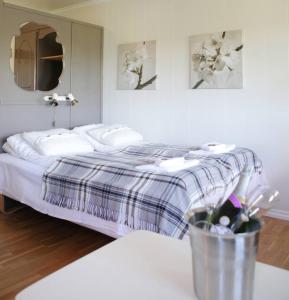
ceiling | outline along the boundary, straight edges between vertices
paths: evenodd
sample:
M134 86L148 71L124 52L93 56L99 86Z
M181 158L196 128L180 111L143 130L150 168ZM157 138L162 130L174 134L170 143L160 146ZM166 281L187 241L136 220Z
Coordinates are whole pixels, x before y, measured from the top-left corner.
M104 1L98 0L4 0L4 2L26 7L45 11L54 11L71 8L72 7L78 7L86 5L99 3Z

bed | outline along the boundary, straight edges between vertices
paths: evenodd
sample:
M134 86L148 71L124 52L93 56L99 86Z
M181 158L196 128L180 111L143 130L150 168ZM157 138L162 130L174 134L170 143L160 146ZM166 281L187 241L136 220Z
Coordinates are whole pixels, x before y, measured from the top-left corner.
M92 154L61 157L47 166L26 161L7 154L0 154L0 193L27 205L42 213L55 217L67 220L117 238L137 229L146 229L182 239L186 235L185 212L189 209L204 205L202 199L212 197L216 199L230 194L233 190L245 165L250 164L254 169L254 175L250 187L250 191L265 181L262 171L261 163L252 150L241 148L237 148L232 152L209 157L195 156L189 158L201 160L200 165L172 174L174 175L165 174L170 181L184 184L178 191L179 195L175 195L168 185L159 186L162 191L161 195L166 194L165 198L161 196L157 206L158 213L145 214L146 221L137 220L139 216L144 216L144 212L135 208L141 203L142 208L148 209L147 202L147 195L151 195L151 186L157 187L158 182L164 175L149 171L136 170L136 167L156 158L168 158L183 155L190 152L194 147L171 146L160 144L145 144L136 146L129 146L111 153L96 152ZM114 180L109 177L99 176L100 172L111 173L111 168L116 169L112 175L120 183L126 175L133 177L138 174L137 186L130 186L133 181L129 181L120 193L120 197L126 201L122 203L122 209L117 209L118 213L122 213L116 218L97 213L101 210L94 206L90 210L80 204L90 203L96 199L103 204L113 200L112 203L116 204L116 195L112 198L112 192L115 188ZM178 209L179 218L182 219L175 225L172 216L176 213L167 208L171 200L175 202L174 209ZM87 173L83 173L83 169L94 170L92 180L81 180L81 175L87 177ZM94 190L94 185L98 185L98 196L90 192L82 192L84 187ZM159 221L164 223L162 228L153 226ZM80 202L75 199L68 199L67 195L80 198ZM81 192L73 193L71 191L79 190L81 186ZM139 197L139 189L145 190ZM170 190L170 197L166 196ZM51 197L52 193L58 197ZM102 195L99 199L99 190ZM123 215L124 211L128 212Z
M129 227L100 219L90 215L80 212L58 207L43 201L42 200L42 194L41 189L42 181L42 177L45 171L45 167L15 157L9 154L4 153L0 155L0 193L24 204L40 212L51 216L69 221L97 231L116 238L123 236L132 231Z

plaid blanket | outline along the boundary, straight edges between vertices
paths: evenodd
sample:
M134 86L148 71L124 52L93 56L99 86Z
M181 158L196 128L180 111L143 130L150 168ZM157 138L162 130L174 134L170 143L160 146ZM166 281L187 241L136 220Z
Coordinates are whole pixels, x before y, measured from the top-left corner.
M245 165L254 167L256 172L261 171L261 164L253 151L243 148L237 148L233 151L225 154L206 157L201 157L197 155L188 155L189 151L197 149L193 147L170 146L162 144L144 144L146 145L130 146L112 153L104 153L96 152L84 155L78 155L71 157L63 157L57 160L43 175L43 199L51 204L70 209L84 212L106 220L124 224L136 230L141 229L153 231L181 239L188 230L185 214L190 208L199 203L211 192L220 187L224 190L236 183ZM172 173L139 171L136 166L147 164L157 159L166 159L181 156L186 156L192 159L200 159L201 163L197 166L184 170Z

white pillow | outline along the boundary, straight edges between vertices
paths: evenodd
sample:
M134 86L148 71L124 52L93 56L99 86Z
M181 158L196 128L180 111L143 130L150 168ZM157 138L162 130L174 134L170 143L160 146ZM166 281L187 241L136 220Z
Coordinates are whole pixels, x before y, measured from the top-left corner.
M100 127L104 127L104 125L100 124L90 124L92 125L87 125L76 127L72 130L74 132L78 134L87 140L94 148L94 149L99 150L102 146L101 144L93 139L87 134L88 130L95 129Z
M4 151L5 152L12 155L12 156L19 157L18 155L6 141L2 147L2 148Z
M3 146L3 150L8 153L16 157L17 157L44 167L47 167L55 161L56 157L52 157L48 158L41 155L36 152L23 138L21 134L15 134L17 135L10 136L7 140L7 141Z
M122 127L104 126L102 127L88 130L87 132L88 136L94 140L95 140L103 144L102 137L108 132L116 131L122 128Z
M7 143L15 154L24 159L33 157L35 154L35 156L39 156L39 155L36 150L34 150L32 146L27 143L23 138L21 134L17 134L7 138Z
M88 135L90 136L94 139L103 144L116 147L116 146L120 146L136 144L142 141L143 139L142 135L139 133L130 128L126 127L112 127L105 129L100 128L96 129L92 129L88 131Z
M94 150L91 144L79 135L74 133L68 132L69 133L58 134L47 136L40 138L39 137L35 143L34 141L34 147L39 154L47 156L54 156L65 155L94 152Z
M105 145L97 140L97 139L91 137L88 133L91 130L96 130L102 132L102 133L107 131L109 127L102 124L93 124L89 125L86 125L78 127L73 128L73 132L75 132L84 138L93 146L95 150L103 152L110 152L115 150L119 148L116 147L112 147L112 146ZM122 126L120 125L114 125L117 126Z
M57 129L52 129L44 131L40 131L24 132L22 135L22 136L26 142L28 142L33 148L35 144L40 140L45 137L47 137L51 136L70 132L70 130L61 128Z
M92 124L80 126L74 128L73 131L76 131L78 133L85 133L89 130L101 127L104 127L104 125L100 123L98 124Z

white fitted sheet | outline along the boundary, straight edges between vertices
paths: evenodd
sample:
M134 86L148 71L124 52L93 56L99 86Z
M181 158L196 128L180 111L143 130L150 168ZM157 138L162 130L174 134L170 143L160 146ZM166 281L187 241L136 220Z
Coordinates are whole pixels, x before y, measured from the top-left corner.
M58 218L67 220L72 222L92 229L116 238L127 234L133 230L127 226L108 221L103 220L94 216L81 212L55 206L42 200L41 194L42 176L46 168L15 157L9 154L0 154L0 193L27 205L40 212Z

